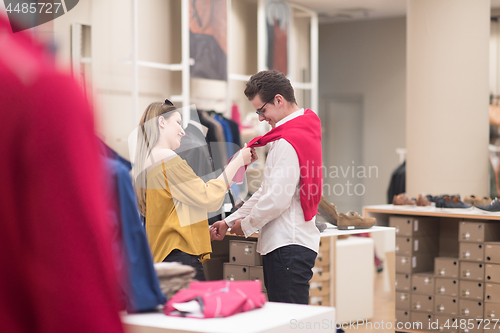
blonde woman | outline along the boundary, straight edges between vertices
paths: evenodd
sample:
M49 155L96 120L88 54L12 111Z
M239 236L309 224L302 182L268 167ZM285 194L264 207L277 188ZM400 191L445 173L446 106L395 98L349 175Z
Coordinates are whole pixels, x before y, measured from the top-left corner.
M218 178L205 182L194 173L187 163L174 152L180 145L181 139L184 135L181 114L169 100L164 103L152 103L146 109L140 121L134 169L135 188L141 213L145 218L146 232L153 256L154 262L175 261L192 266L197 270L196 279L203 281L205 277L201 263L209 258L211 251L210 236L207 218L207 212L218 210L223 203L224 198L234 176L239 168L256 160L255 150L246 147L241 149Z

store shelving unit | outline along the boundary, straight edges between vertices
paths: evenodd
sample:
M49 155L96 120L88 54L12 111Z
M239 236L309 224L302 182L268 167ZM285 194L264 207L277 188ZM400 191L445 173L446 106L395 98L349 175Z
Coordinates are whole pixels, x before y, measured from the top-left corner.
M395 287L396 295L401 297L398 314L398 298L396 302L396 319L403 323L409 321L413 313L422 317L429 318L432 322L436 322L436 318L445 318L450 319L450 323L455 320L464 320L473 322L479 319L495 320L495 311L497 318L500 311L500 303L494 303L484 290L486 283L497 292L500 291L500 284L496 284L495 268L500 268L500 265L484 253L487 244L496 244L488 242L500 242L500 213L485 213L475 208L466 210L454 209L444 209L432 207L411 207L387 205L364 206L364 216L377 218L378 225L391 225L406 220L409 226L414 226L410 233L396 227L396 274L402 279L408 279L404 283L398 282ZM436 287L434 293L418 293L418 287L419 283L417 278L414 279L415 273L423 273L412 260L425 257L415 252L415 247L411 245L413 251L410 255L402 254L399 245L406 239L412 243L417 236L414 232L415 221L420 223L420 229L426 224L431 227L421 234L437 242L438 248L432 264L434 270L428 274L418 274L416 277L426 275L428 283L437 285L436 278L449 279L459 285L452 294L448 294L448 290ZM398 332L432 331L465 333L480 332L492 332L500 330L497 324L495 329L488 330L476 327L472 329L461 329L459 324L457 328L443 326L441 321L436 329L428 329L424 326L421 330L407 329L397 329ZM446 258L456 266L456 276L451 277L449 270L436 267L435 258ZM424 295L428 296L427 302L432 302L432 312L425 308L422 302L418 301ZM449 299L456 308L445 307L440 299ZM477 293L471 291L469 287L464 287L472 284L476 288L480 288ZM479 255L471 256L473 250L482 251ZM476 239L472 236L476 230L481 236ZM411 263L411 267L405 268L402 261ZM417 295L414 301L412 295ZM474 266L475 271L469 268ZM475 272L479 275L473 277ZM477 295L482 296L478 300ZM432 253L428 251L424 254Z

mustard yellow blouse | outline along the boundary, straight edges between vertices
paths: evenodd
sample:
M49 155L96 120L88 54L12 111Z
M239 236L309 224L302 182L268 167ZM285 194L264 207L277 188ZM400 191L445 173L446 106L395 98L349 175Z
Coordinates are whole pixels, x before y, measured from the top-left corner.
M178 249L188 254L200 255L202 263L210 258L211 248L207 217L207 212L215 211L219 209L223 202L226 191L225 183L221 180L216 179L206 182L199 178L184 160L177 156L152 168L147 174L146 211L146 232L155 263L163 261L173 249Z

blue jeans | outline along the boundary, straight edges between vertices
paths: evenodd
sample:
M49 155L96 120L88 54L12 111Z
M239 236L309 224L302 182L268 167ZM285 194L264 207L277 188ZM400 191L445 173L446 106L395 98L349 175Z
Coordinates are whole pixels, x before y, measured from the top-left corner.
M196 274L194 278L199 281L206 281L203 267L201 262L198 256L192 255L181 251L175 248L162 262L179 262L182 264L191 266L196 269Z
M263 262L264 280L268 295L269 301L302 304L309 304L309 282L313 274L312 269L314 266L317 253L305 247L298 245L288 245L279 248L267 254L262 257Z

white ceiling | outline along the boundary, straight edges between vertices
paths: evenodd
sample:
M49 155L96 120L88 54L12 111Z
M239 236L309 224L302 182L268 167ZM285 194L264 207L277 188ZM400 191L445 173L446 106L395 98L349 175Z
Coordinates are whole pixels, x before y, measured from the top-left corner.
M287 0L290 2L295 3L314 10L319 13L320 23L335 22L357 20L373 19L402 16L406 16L406 0ZM500 8L500 0L491 0L491 8Z

